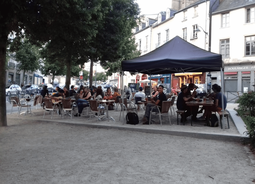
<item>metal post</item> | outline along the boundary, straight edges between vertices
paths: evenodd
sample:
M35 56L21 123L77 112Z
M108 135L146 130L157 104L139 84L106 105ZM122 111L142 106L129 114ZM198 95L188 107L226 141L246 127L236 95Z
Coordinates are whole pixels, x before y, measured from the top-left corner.
M222 127L224 131L225 129L224 114L224 109L225 111L224 106L224 97L223 99L224 91L224 77L223 68L221 68L221 81L222 85L221 83L222 89L221 91L222 95Z

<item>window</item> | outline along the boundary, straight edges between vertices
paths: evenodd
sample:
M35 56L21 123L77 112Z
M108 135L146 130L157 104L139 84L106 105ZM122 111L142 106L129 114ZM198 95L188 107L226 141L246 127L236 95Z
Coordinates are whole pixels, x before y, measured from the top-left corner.
M248 8L246 12L246 23L254 23L255 21L255 8Z
M229 50L230 44L229 43L229 39L223 39L225 40L220 40L220 54L222 54L222 58L229 58Z
M183 28L183 39L186 40L187 40L187 28Z
M227 14L222 14L222 28L229 27L229 13L225 13Z
M142 23L142 29L146 27L146 23Z
M249 36L245 38L246 47L245 48L245 55L247 56L251 55L255 55L255 36Z
M198 15L198 10L197 12L198 7L196 5L194 8L194 17L197 17Z
M183 11L183 20L187 20L187 11Z
M148 34L146 37L146 46L145 51L148 51Z
M193 39L197 39L197 29L198 27L196 23L195 25L193 25L192 38Z
M158 47L160 45L161 41L161 33L158 33Z
M166 32L166 43L169 39L169 29L167 29Z

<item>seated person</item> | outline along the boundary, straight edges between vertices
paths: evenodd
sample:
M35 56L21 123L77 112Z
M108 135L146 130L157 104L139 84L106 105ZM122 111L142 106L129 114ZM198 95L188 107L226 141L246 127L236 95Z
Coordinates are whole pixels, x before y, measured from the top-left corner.
M58 86L56 88L57 93L51 96L54 97L58 97L63 96L64 91Z
M116 97L121 96L118 91L118 90L117 86L115 89L114 87L114 94L112 96L113 99L118 98Z
M188 87L187 97L192 97L188 100L195 100L193 99L197 97L197 94L196 89L198 88L194 83L190 83ZM197 120L197 116L196 118L198 112L199 106L192 106L194 107L190 107L186 110L189 111L190 111L192 115L192 120L195 121ZM192 89L193 91L191 94Z
M102 93L102 97L104 98L104 93L102 87L103 86L98 86L98 88L96 88L96 90L97 92L97 89L101 89Z
M191 107L188 107L186 104L186 102L191 100L193 98L188 94L190 94L188 90L189 90L187 86L185 85L184 85L181 87L181 91L178 96L177 101L177 109L180 110L186 110L186 112L182 114L181 115L181 122L185 122L187 117L191 115Z
M204 106L205 111L202 117L201 117L198 119L205 120L210 120L212 113L213 112L218 112L222 110L223 108L225 111L227 104L227 100L225 95L223 93L223 101L222 98L221 87L219 85L215 84L212 87L212 89L214 93L214 105L212 106ZM223 107L222 104L222 100L223 102Z
M69 95L72 96L74 96L76 93L75 89L74 91L74 86L72 84L71 89L69 92Z
M166 95L163 92L164 87L163 85L159 85L158 87L158 91L159 93L157 97L156 101L152 99L150 104L149 102L146 106L145 114L143 120L143 124L149 124L149 119L151 110L153 107L155 110L156 112L157 110L158 109L154 108L156 104L158 106L159 106L161 110L162 104L163 101L167 101Z
M49 93L46 85L44 86L43 87L43 88L41 92L41 94L43 97L44 99L45 96L49 97Z
M102 89L98 88L95 94L94 95L94 99L97 100L102 100L103 98L103 94Z
M106 99L111 100L112 99L112 95L111 88L107 88L107 90L105 94L104 99Z
M66 98L70 97L70 94L67 88L68 87L64 87L64 90L63 97Z
M83 99L85 100L89 100L91 98L91 94L89 88L85 87L87 88L84 88L83 92L84 91Z
M151 98L153 99L154 97L156 100L158 93L157 86L155 86L154 85L153 90L151 94Z
M145 101L145 93L143 92L143 88L141 87L139 87L139 91L136 93L135 93L134 97L136 98L137 97L141 97L141 101Z
M78 94L76 94L76 102L78 109L78 113L73 116L80 116L80 115L82 112L84 107L85 107L89 106L89 102L88 101L84 99L84 93L82 88Z

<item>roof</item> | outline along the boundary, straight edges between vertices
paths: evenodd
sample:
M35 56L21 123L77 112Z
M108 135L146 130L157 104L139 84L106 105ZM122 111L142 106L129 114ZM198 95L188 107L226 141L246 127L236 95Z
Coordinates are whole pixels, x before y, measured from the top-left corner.
M184 40L178 36L176 36L168 42L156 49L151 52L140 57L135 58L131 60L122 61L122 70L124 71L137 72L149 74L164 74L186 72L198 72L215 71L219 71L223 66L222 56L220 54L216 54L202 49Z
M218 14L224 12L226 12L232 10L241 8L251 5L255 5L255 0L224 0L213 13L214 14Z

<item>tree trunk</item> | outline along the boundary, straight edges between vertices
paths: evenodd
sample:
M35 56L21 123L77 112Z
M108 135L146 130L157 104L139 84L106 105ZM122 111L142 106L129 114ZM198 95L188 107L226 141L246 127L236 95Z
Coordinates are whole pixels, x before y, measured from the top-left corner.
M90 82L89 87L91 88L92 87L93 79L93 60L91 59L90 71L89 82Z
M1 29L0 38L0 87L1 85L0 90L0 126L7 126L6 109L6 95L5 91L6 87L6 70L5 72L6 66L6 53L7 39L7 35L2 34L5 32L2 30Z
M26 71L27 70L23 70L22 80L22 84L25 85L25 82L28 82L26 81L24 82L25 77L24 79Z
M67 59L66 64L66 69L67 67L66 72L66 81L65 85L69 91L70 82L71 74L71 66L72 68L71 64L71 60L69 59Z

